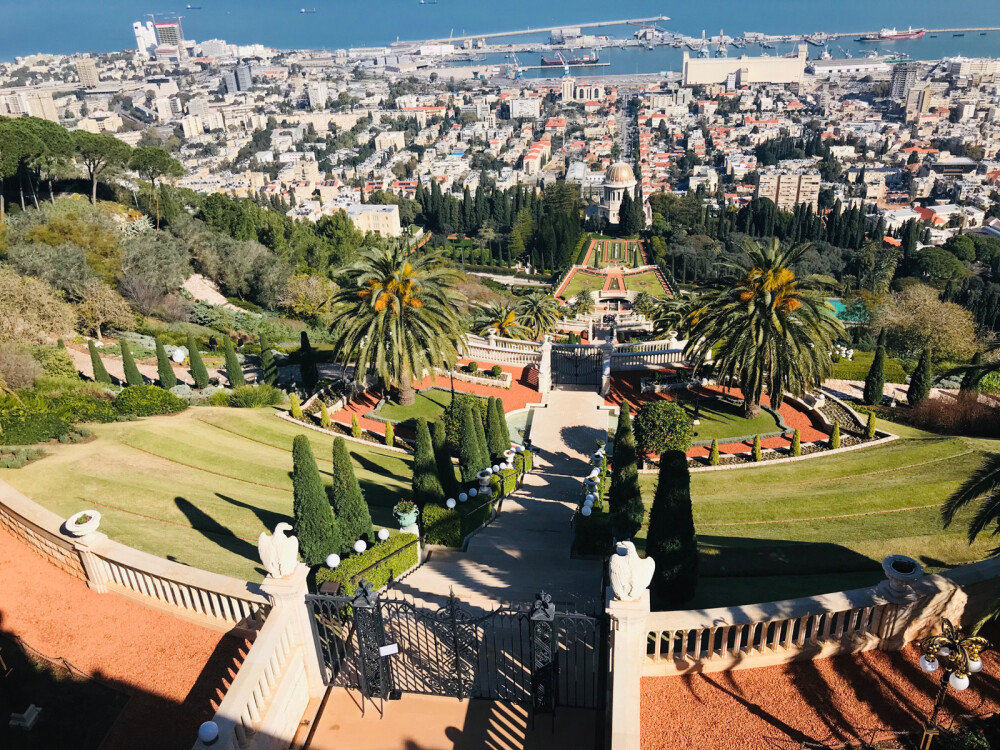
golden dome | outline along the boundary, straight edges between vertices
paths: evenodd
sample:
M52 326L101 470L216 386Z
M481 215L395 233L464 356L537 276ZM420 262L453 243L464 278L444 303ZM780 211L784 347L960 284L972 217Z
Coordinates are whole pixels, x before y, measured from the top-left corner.
M635 185L636 181L632 167L628 164L624 162L615 162L608 167L605 176L605 184L622 184Z

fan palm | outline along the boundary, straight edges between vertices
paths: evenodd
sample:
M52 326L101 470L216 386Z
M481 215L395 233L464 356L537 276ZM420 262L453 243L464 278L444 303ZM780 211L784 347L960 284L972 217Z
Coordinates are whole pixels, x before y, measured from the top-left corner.
M745 414L749 419L759 414L761 398L766 387L774 407L780 406L785 390L797 395L809 388L818 386L831 370L830 350L835 340L845 334L842 325L809 280L799 280L791 269L809 247L805 245L783 249L775 238L765 248L751 241L744 242L745 262L739 266L729 266L730 274L712 290L706 292L697 311L689 317L691 324L687 354L700 365L715 349L716 373L720 382L737 381L743 393Z
M481 335L493 334L504 338L523 339L527 338L531 332L519 321L516 305L512 302L505 301L498 303L492 303L477 310L473 319L473 328Z
M517 307L517 313L519 321L528 328L534 338L538 339L554 330L562 312L560 305L554 298L541 292L535 292L521 299Z
M436 367L445 367L457 361L465 335L460 322L458 307L465 299L454 289L461 279L459 272L445 264L439 251L411 255L402 242L387 242L364 250L356 262L344 270L341 288L333 298L338 321L332 326L334 357L345 365L354 364L357 373L372 372L398 388L400 405L414 404L413 379Z
M987 456L983 464L960 486L947 498L942 508L943 525L947 528L952 522L957 512L980 498L980 502L974 517L969 521L968 532L968 540L971 545L981 532L992 526L991 536L996 536L1000 531L1000 454L994 453ZM1000 555L1000 546L990 550L991 557Z

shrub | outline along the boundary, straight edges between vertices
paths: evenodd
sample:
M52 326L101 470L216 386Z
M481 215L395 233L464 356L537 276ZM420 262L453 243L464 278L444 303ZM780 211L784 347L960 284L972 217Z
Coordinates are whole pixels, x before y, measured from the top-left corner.
M933 379L933 369L931 361L931 352L929 348L924 348L917 366L912 375L907 393L908 404L912 407L917 405L928 397Z
M455 466L451 457L451 451L447 441L444 423L439 420L434 422L431 428L432 442L437 472L443 492L447 495L452 496L458 493L460 489L455 473Z
M209 404L213 406L222 407L230 407L230 402L229 400L232 390L221 388L213 392L209 398Z
M298 396L295 392L291 393L289 398L290 402L290 413L293 418L297 420L303 420L303 414Z
M418 563L418 545L413 543L417 540L416 535L400 533L391 536L384 542L378 542L360 554L352 554L342 560L339 566L333 570L323 565L316 570L315 579L317 586L327 582L340 583L340 594L353 595L361 578L372 584L376 590L381 588ZM375 565L384 560L383 564Z
M109 398L100 398L92 394L83 392L68 392L50 398L47 410L56 414L61 418L70 423L106 423L115 421L119 415Z
M0 445L30 445L55 439L63 439L70 431L70 424L53 413L32 411L21 405L0 409Z
M717 438L713 438L710 451L709 458L709 465L715 466L719 464L720 460L720 456L718 442Z
M142 385L134 386L130 385L122 390L114 399L112 403L115 409L119 414L139 417L173 413L179 412L187 408L187 403L172 393L151 385Z
M273 352L269 349L264 349L261 354L261 361L264 381L271 385L276 385L279 379L279 372L273 356Z
M615 434L614 457L608 500L616 536L621 539L627 539L633 537L641 527L645 512L639 487L637 458L630 414L630 405L625 401L621 406Z
M329 412L328 408L325 402L321 401L320 404L320 423L323 428L329 428L332 423Z
M991 750L992 745L984 733L980 730L969 730L965 731L945 731L939 737L935 747L941 750Z
M315 390L319 380L319 373L314 351L311 348L304 351L300 364L300 374L302 379L303 387L307 393L312 394ZM304 330L302 335L305 336Z
M283 399L283 393L278 389L265 383L254 385L248 385L238 386L228 393L228 405L235 408L260 408L278 405Z
M841 439L839 422L834 422L829 441L829 447L832 449L839 449L841 444Z
M88 350L90 355L93 373L93 378L95 382L109 385L113 384L111 378L100 356L94 341L89 339L88 344Z
M422 508L429 503L441 505L445 499L445 492L439 475L432 438L426 420L418 418L416 429L416 443L413 462L412 492L413 500L418 507Z
M308 438L303 435L296 435L293 441L293 501L294 531L299 540L300 550L303 560L310 565L319 565L330 553L343 549L343 536L326 495Z
M478 371L478 363L472 360L467 366L467 370L469 374L475 375Z
M505 421L500 400L495 397L490 397L487 404L487 424L486 437L488 453L491 460L495 462L502 459L504 452L510 448L510 443L505 428Z
M758 433L754 437L751 455L752 461L756 462L760 462L762 459L762 452L760 436Z
M691 599L694 595L697 578L697 547L690 492L690 477L685 454L681 451L671 451L661 456L657 487L650 513L646 550L646 554L657 562L651 587L652 596L660 607L676 606Z
M970 398L961 398L954 400L934 397L926 399L917 406L905 412L901 412L899 416L905 416L905 422L919 428L938 433L991 438L1000 437L1000 420L996 417L996 406Z
M429 544L436 544L451 547L460 547L462 542L462 532L461 521L457 509L449 509L441 505L429 504L423 508L420 518L425 541Z
M245 384L244 375L231 339L227 335L223 341L224 349L224 355L226 376L231 386L236 387Z
M45 375L66 378L77 378L78 372L71 357L65 348L64 342L61 347L44 345L32 347L31 353L35 360L40 364ZM62 344L62 338L58 341Z
M189 359L190 367L193 379L197 388L201 389L208 388L210 381L209 376L196 341L192 333L187 334L187 347L189 354Z
M517 487L517 479L518 473L514 468L503 469L493 476L498 477L501 491L501 496L506 496L514 492Z
M871 367L865 381L863 403L867 405L881 404L885 381L885 339L886 333L884 329L880 332L878 344Z
M356 413L353 413L351 420L351 435L356 439L361 439L363 434L359 422L358 417Z
M659 455L670 450L687 451L691 446L693 430L691 421L682 407L672 402L660 400L644 404L640 409L635 419L635 437L638 450L643 454Z
M369 509L355 474L353 464L344 439L339 437L334 439L332 453L332 483L328 491L328 497L343 538L343 551L349 553L355 541L364 538L369 542L373 542L373 527Z
M158 337L155 340L155 347L157 362L157 367L159 383L161 388L168 389L177 385L178 381L174 373L172 366L162 343Z
M866 440L873 440L876 436L876 420L873 412L869 412L866 425L865 436Z
M395 433L393 425L391 422L387 422L386 425L384 440L386 446L390 447L394 447L395 443Z
M129 344L124 339L119 342L122 356L125 379L128 386L142 386L145 382L135 363Z
M603 508L602 503L597 502L592 508L591 516L587 516L577 513L573 521L574 541L574 550L577 555L595 555L606 556L613 553L613 536L611 516Z
M503 371L501 365L494 365L491 369L491 373L493 377L498 378L502 377Z
M0 349L0 379L11 389L18 390L32 387L36 379L42 375L43 369L40 363L27 351L11 344L1 344Z
M484 419L486 414L487 399L467 394L456 393L443 413L442 418L446 431L448 442L451 448L457 451L460 446L462 438L463 413L466 405L470 406L475 414Z
M796 457L801 455L801 450L800 433L799 429L794 429L790 450L790 455Z
M524 465L524 471L529 472L533 470L533 452L529 450L525 450L519 455L523 455Z
M497 420L502 438L503 451L509 450L512 443L504 409L503 400L499 397L494 400L494 405L497 415Z

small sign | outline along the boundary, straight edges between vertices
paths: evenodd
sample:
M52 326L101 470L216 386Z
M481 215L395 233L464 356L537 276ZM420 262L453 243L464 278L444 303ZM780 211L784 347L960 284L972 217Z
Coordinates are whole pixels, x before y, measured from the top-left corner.
M382 657L398 654L399 650L398 648L398 644L394 643L379 648L379 656Z

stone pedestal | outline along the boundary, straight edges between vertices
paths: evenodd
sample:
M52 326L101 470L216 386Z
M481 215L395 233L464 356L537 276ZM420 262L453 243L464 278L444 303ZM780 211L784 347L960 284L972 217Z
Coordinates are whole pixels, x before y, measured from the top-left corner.
M104 533L94 532L81 537L73 539L72 543L79 556L86 575L86 581L89 588L99 593L107 593L107 578L105 566L96 554L94 550L108 538Z
M547 335L540 349L541 355L541 359L539 367L538 384L538 391L543 395L549 393L552 388L552 378L551 365L552 343L551 336Z
M325 691L322 674L322 668L314 643L308 608L305 602L305 597L308 592L307 578L310 567L300 562L291 574L282 578L267 576L261 584L261 588L270 598L272 607L276 610L280 609L289 613L292 619L294 635L298 645L302 646L302 650L309 695L313 698L322 696Z
M606 609L611 619L611 750L640 750L640 708L642 668L646 653L646 623L651 610L648 590L638 600L630 602L612 600Z
M611 343L606 344L601 346L602 358L602 373L601 388L600 392L602 396L607 396L610 390L611 380L611 363L614 352L614 336Z

